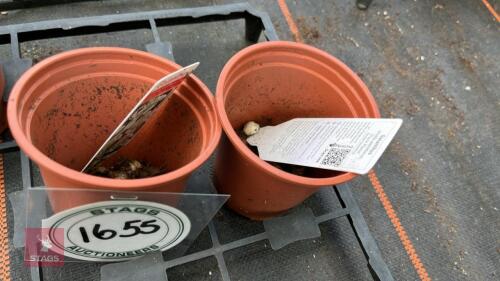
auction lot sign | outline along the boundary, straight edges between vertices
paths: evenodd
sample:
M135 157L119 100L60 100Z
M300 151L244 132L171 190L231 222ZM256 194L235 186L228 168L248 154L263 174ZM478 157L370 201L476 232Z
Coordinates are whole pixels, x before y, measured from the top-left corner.
M124 261L142 257L153 252L166 252L170 257L183 255L228 199L230 195L211 193L191 193L121 191L40 187L34 187L27 190L22 206L18 206L15 212L24 218L23 226L13 234L18 237L22 228L25 234L23 238L25 249L24 260L26 264L37 266L61 266L65 263L74 262L111 262ZM70 200L65 210L57 211L61 204L53 205L52 199L62 200L71 197L79 200ZM200 185L210 185L206 178L199 178L191 183L201 191Z
M63 250L65 256L81 260L94 261L120 261L139 257L154 251L164 251L173 247L183 241L189 233L191 228L191 223L189 219L182 211L170 206L153 202L121 200L123 201L106 201L83 205L63 211L43 220L42 224L43 228L48 229L48 238L53 249ZM64 235L59 234L62 228Z

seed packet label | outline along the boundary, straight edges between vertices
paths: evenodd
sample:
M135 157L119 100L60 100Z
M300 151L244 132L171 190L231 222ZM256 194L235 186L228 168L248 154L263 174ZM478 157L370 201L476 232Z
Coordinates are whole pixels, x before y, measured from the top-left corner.
M198 67L199 63L197 62L167 75L156 82L132 109L121 122L98 150L84 167L81 172L90 172L103 160L107 158L129 142L133 138L163 101L167 100L173 93L178 86L185 80L186 76L194 71Z
M63 252L64 256L87 261L103 261L107 262L128 260L142 256L155 251L164 251L173 247L183 241L189 233L191 228L191 223L189 219L182 211L167 205L146 201L119 200L115 201L105 201L83 205L60 212L42 221L43 228L49 229L45 245L49 248ZM65 235L55 235L62 230Z
M401 119L340 118L297 118L275 126L269 126L261 128L258 133L248 138L247 141L250 145L257 146L260 158L266 161L284 163L304 166L362 174L366 174L374 166L397 132L402 123Z

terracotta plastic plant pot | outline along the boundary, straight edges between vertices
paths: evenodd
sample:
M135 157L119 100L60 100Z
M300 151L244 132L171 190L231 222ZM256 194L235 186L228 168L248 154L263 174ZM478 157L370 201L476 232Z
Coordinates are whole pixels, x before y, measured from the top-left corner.
M6 111L5 104L3 98L3 94L5 86L5 81L2 67L0 64L0 133L1 133L7 128Z
M200 80L193 76L188 78L168 101L162 105L128 145L122 148L109 162L120 158L133 159L148 162L155 166L167 168L168 173L149 178L124 180L99 177L79 172L85 164L144 93L157 79L179 68L177 64L157 56L131 49L105 47L79 49L59 54L44 60L26 72L18 81L13 89L8 102L7 115L12 134L23 151L38 165L46 186L64 188L82 188L135 191L183 192L188 175L210 157L219 141L221 132L211 92ZM54 210L60 210L95 200L94 195L89 198L76 198L69 193L59 192L49 194Z
M356 174L322 170L312 177L304 177L285 172L258 158L238 136L235 130L239 130L247 121L255 121L263 125L275 125L297 117L380 117L375 100L365 85L354 72L336 58L321 50L303 44L276 41L257 44L244 49L231 58L223 69L217 85L216 106L222 125L227 137L223 138L216 161L214 181L219 192L232 194L228 204L235 211L247 217L260 220L280 214L297 205L323 186L339 184L353 179Z

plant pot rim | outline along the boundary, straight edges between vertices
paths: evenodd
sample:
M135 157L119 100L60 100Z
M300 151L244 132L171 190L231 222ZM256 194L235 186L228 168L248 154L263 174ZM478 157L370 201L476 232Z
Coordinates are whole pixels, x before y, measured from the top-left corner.
M53 173L57 173L63 175L67 178L73 178L99 189L136 190L146 189L152 186L171 181L181 178L189 174L204 163L210 156L218 145L222 131L220 123L218 121L218 117L214 114L215 125L209 129L214 133L214 137L208 139L206 146L197 157L187 164L173 171L161 175L148 178L123 180L121 179L113 179L89 175L67 167L51 159L35 147L28 139L21 126L19 119L18 105L20 92L26 85L30 77L42 71L54 64L73 56L83 56L101 53L110 53L128 55L163 61L162 63L168 64L177 69L181 68L181 66L162 57L141 51L127 48L115 47L89 47L66 51L43 60L25 72L16 83L11 92L8 102L7 110L8 122L11 129L11 132L20 148L38 165ZM214 98L206 85L192 73L191 78L203 89L202 94L207 96L208 100L213 101ZM212 112L215 112L215 107L213 102L210 102L208 106L212 107Z
M300 176L285 172L275 167L261 159L248 148L246 144L242 141L233 128L226 113L225 108L224 84L229 73L239 62L240 58L244 57L252 53L257 53L274 49L303 50L316 54L335 64L349 75L361 86L363 93L368 99L370 107L374 110L375 114L374 118L380 118L380 114L375 100L364 83L349 67L339 60L326 52L306 44L287 41L268 41L249 46L235 54L225 65L219 77L216 89L215 103L222 127L228 138L238 152L242 154L244 158L252 162L262 171L272 176L280 178L293 184L297 184L313 188L343 183L352 179L359 174L345 172L337 176L324 178L313 178Z

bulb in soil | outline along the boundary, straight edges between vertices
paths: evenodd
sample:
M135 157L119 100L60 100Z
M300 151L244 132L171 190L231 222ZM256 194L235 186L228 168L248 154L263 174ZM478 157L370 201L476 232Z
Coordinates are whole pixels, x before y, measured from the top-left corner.
M96 168L97 175L98 174L106 174L108 173L108 169L107 168L103 166L100 166Z
M251 122L247 122L244 127L243 130L246 136L251 136L255 134L259 131L260 127L261 126L257 123L253 121L249 121Z
M122 171L111 171L110 173L110 177L116 179L128 179L129 177L126 172Z
M142 164L138 161L137 160L133 160L129 162L129 166L131 171L133 172L137 171L137 170L142 168Z

